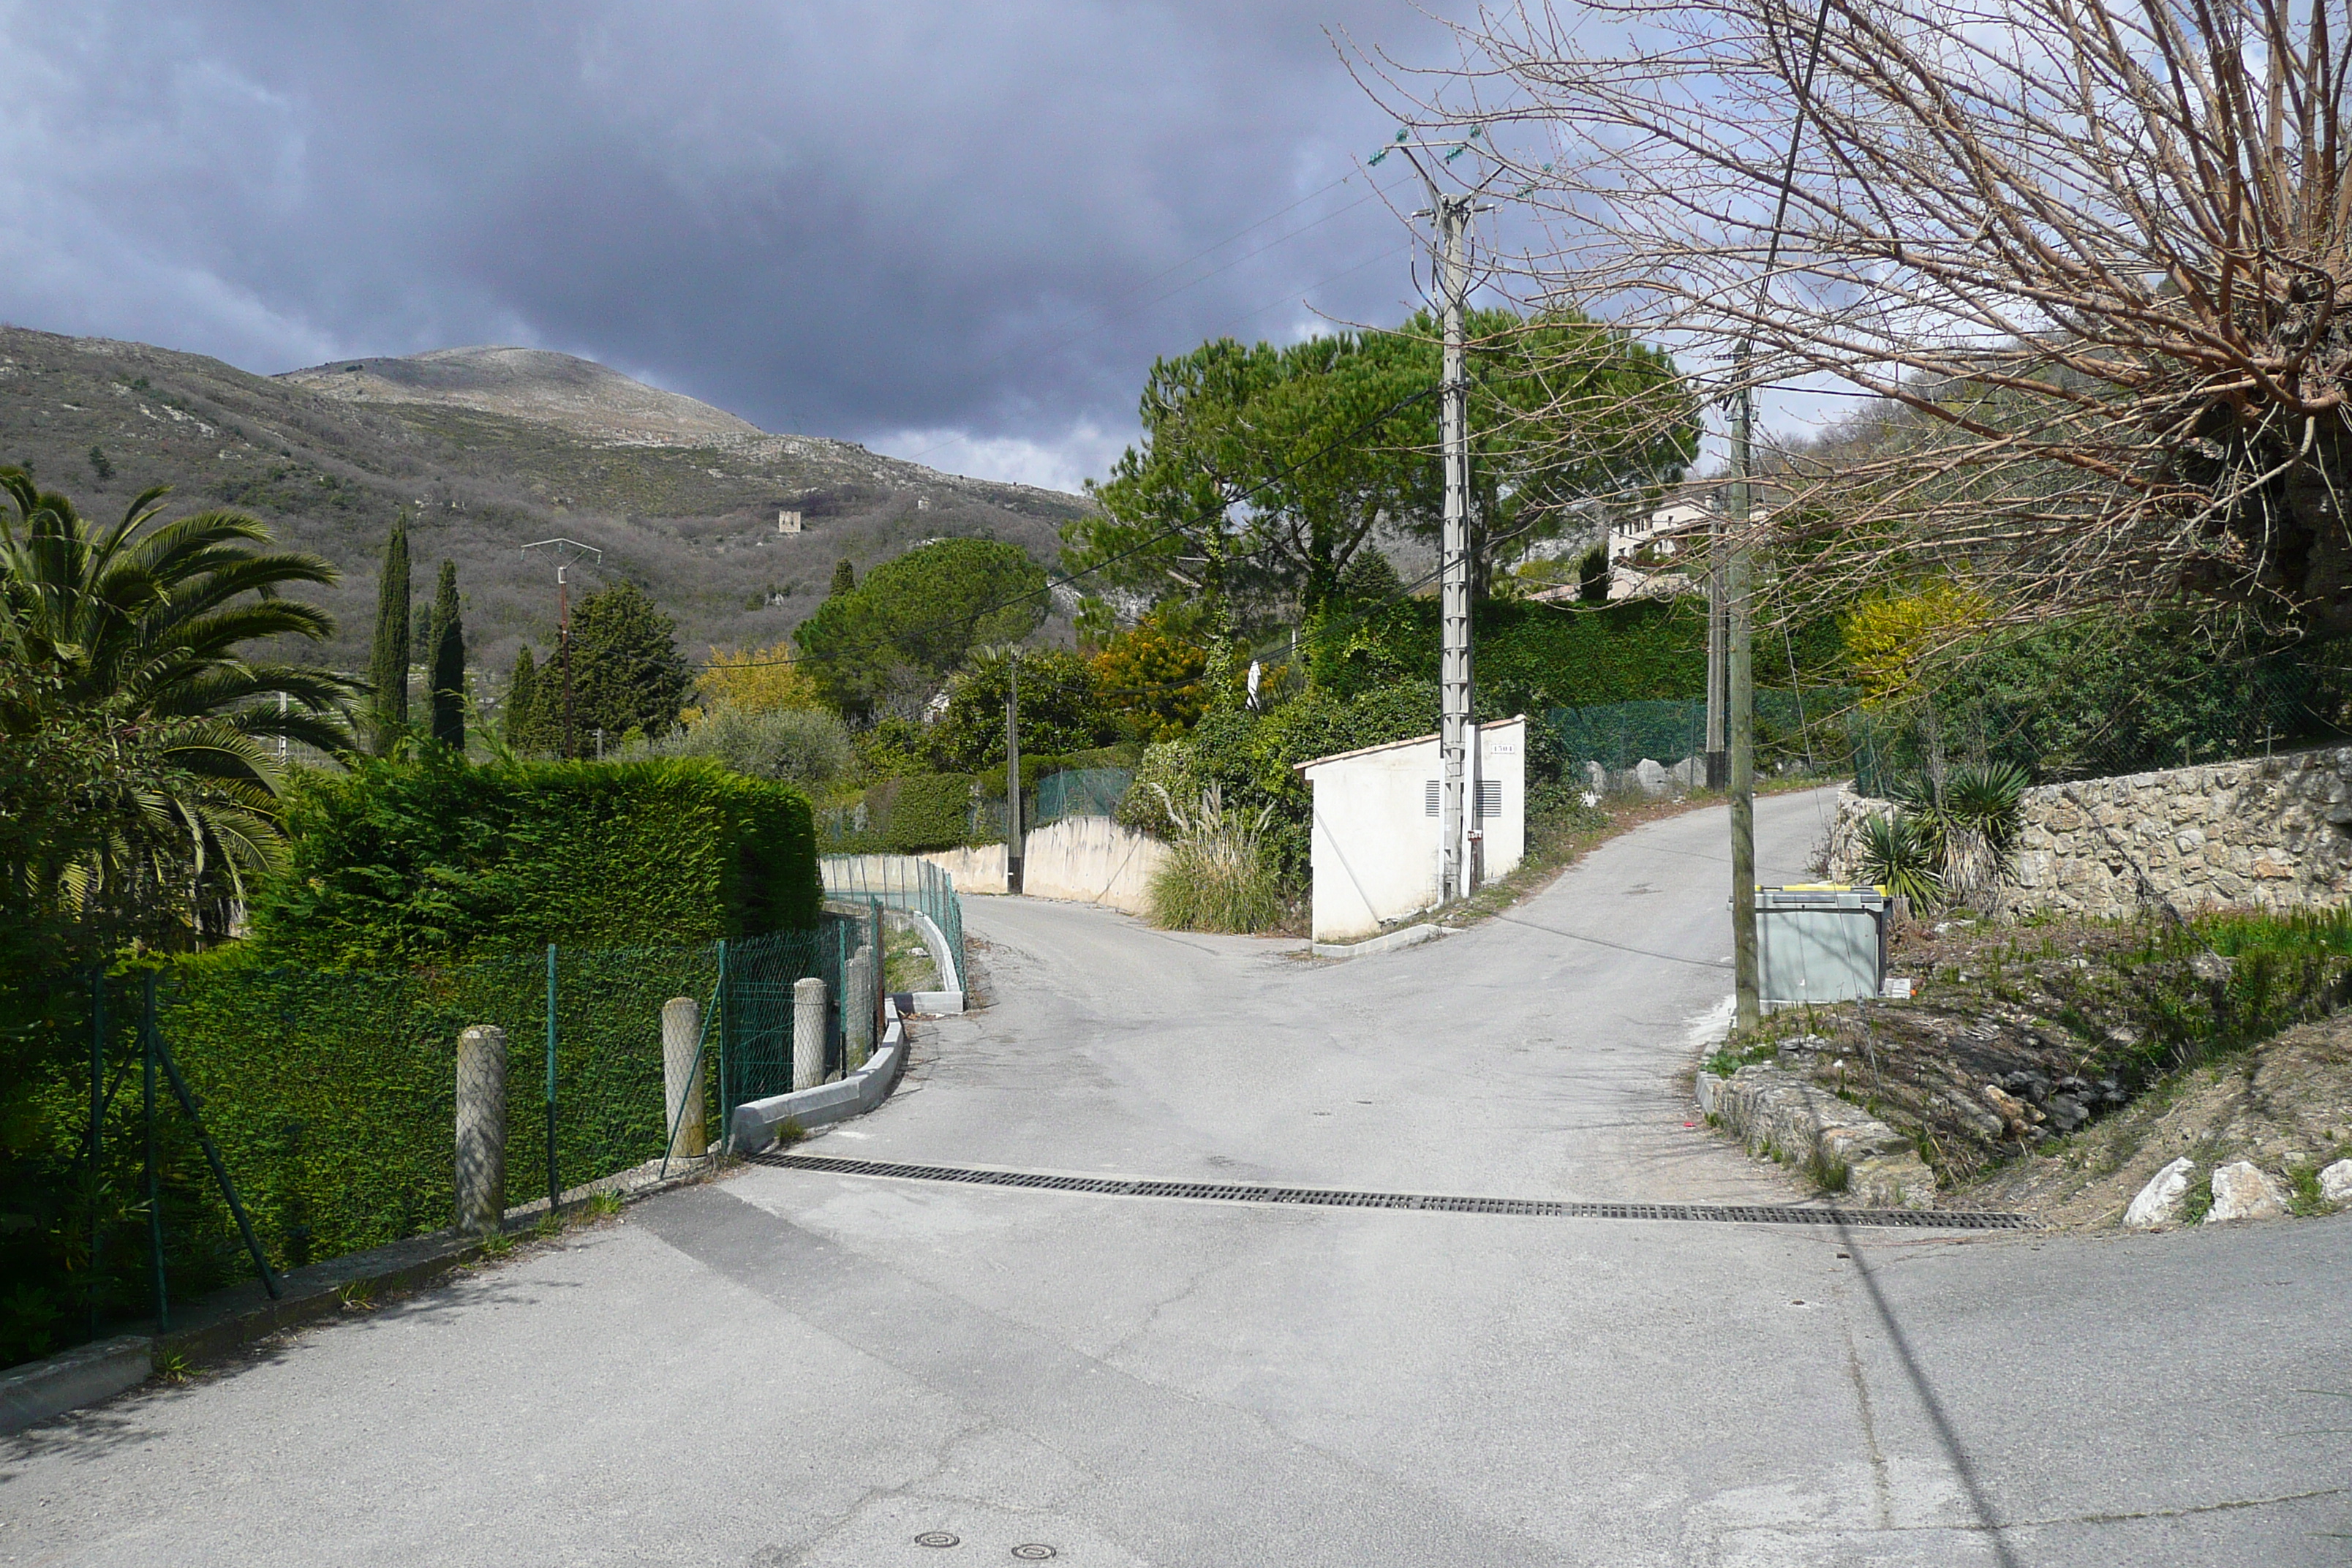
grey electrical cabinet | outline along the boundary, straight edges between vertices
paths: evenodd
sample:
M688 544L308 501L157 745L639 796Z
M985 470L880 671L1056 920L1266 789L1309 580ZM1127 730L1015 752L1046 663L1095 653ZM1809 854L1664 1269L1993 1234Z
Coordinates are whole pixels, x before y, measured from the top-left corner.
M1760 999L1766 1008L1874 997L1881 994L1885 969L1890 899L1874 888L1817 886L1758 889L1757 917Z

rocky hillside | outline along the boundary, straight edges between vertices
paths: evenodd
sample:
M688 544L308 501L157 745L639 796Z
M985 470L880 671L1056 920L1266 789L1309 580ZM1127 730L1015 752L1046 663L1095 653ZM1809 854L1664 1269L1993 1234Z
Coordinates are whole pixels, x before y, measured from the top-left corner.
M428 597L438 560L457 562L475 661L500 680L523 639L545 646L554 623L553 571L520 546L560 534L602 548L603 563L576 574L583 587L619 575L637 581L677 617L687 652L763 644L782 637L822 599L835 562L846 556L863 571L926 538L980 534L1009 540L1050 561L1062 525L1087 504L1078 496L951 476L826 438L767 434L725 412L570 356L511 348L452 349L408 358L343 361L277 377L256 376L213 359L140 344L0 327L0 461L28 462L44 486L67 490L91 514L109 517L148 484L172 484L174 507L233 506L261 516L288 545L321 554L343 569L343 582L320 595L342 624L331 659L358 668L372 627L377 557L386 531L402 507L414 510L415 589ZM778 512L802 512L804 532L779 534Z

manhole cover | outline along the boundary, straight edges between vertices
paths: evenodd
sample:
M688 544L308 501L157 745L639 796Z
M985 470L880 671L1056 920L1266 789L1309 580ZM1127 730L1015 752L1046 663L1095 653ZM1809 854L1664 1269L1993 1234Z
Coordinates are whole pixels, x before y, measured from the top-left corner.
M928 1531L914 1537L914 1543L920 1546L935 1548L950 1548L960 1544L960 1536L945 1531Z
M1055 1558L1057 1554L1055 1548L1042 1543L1025 1543L1013 1547L1011 1553L1014 1558L1026 1561L1042 1561Z

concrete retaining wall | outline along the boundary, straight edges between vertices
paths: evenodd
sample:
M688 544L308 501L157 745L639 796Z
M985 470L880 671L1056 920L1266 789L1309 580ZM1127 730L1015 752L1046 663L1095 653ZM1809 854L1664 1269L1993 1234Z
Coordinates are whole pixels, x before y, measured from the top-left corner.
M1073 816L1026 834L1024 849L1024 888L1032 896L1099 904L1136 914L1147 910L1149 881L1169 852L1165 843L1124 826L1109 817ZM1002 843L925 853L918 857L947 871L959 893L1000 894L1005 892L1005 847Z
M2037 787L2025 793L2012 880L1999 897L2001 913L2047 910L2112 919L2166 905L2181 914L2216 907L2306 908L2341 905L2352 899L2352 747ZM1851 880L1859 874L1860 822L1892 805L1842 794L1832 828L1828 868L1832 879Z
M1126 827L1108 816L1066 817L1027 835L1024 846L1024 890L1034 896L1101 904L1135 914L1147 910L1149 883L1170 852L1165 843Z
M924 852L915 857L947 871L958 894L1003 894L1006 881L1005 845L996 844Z

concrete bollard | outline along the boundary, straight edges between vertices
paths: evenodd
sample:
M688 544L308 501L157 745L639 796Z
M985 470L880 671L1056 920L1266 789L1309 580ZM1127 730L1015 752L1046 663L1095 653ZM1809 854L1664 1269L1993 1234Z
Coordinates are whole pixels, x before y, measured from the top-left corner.
M475 1026L463 1031L458 1038L456 1080L456 1161L457 1225L461 1232L478 1235L499 1231L506 1205L505 1161L507 1040L503 1031L494 1026Z
M826 1051L830 1024L827 988L822 978L809 977L795 982L793 992L793 1085L794 1091L821 1086L824 1080Z
M705 1124L705 1095L700 1068L700 1018L698 1002L688 996L667 1001L661 1013L661 1028L664 1071L664 1125L674 1128L667 1156L673 1159L701 1158L707 1151L708 1140Z
M861 945L845 969L844 1026L845 1071L855 1071L865 1066L873 1050L876 1018L874 1005L875 953L871 944Z

